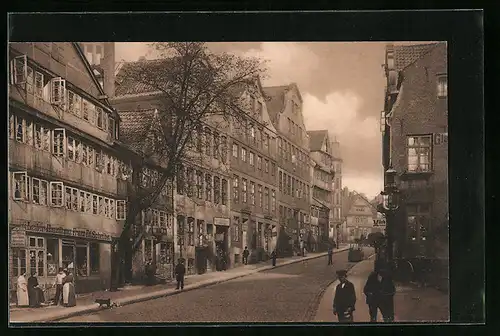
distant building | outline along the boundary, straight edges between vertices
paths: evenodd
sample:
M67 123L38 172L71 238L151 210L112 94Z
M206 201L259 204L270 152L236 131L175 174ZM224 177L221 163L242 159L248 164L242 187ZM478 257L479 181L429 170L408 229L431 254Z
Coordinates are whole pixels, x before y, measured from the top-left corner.
M333 206L333 185L335 173L334 168L333 153L329 136L327 130L307 131L310 139L310 155L313 166L311 214L311 219L318 222L319 232L315 233L317 239L324 241L328 240L330 229L330 216Z
M387 91L385 97L384 119L382 120L383 142L383 162L385 170L391 165L397 172L397 182L403 198L397 215L398 228L394 254L400 258L423 257L447 261L449 255L448 240L448 135L447 118L448 114L447 87L447 43L431 43L426 44L398 46L388 45L386 49L386 65Z
M377 216L372 205L365 195L358 193L354 191L350 192L345 187L345 192L346 196L344 200L344 206L345 224L346 222L345 231L346 229L345 235L348 242L354 242L355 239L366 238L371 233L381 231L375 224L374 219L377 219Z

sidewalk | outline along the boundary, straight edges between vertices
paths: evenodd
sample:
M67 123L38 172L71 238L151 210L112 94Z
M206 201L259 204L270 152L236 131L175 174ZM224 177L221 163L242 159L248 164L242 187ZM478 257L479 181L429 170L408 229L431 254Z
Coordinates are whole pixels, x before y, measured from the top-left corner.
M163 297L177 294L182 291L175 290L175 282L171 282L167 284L151 286L132 286L124 288L116 292L101 291L82 295L78 297L76 306L67 308L58 306L49 306L42 308L23 308L11 307L10 312L10 323L42 322L56 321L68 318L74 316L87 314L108 308L101 307L93 301L97 298L110 298L113 303L117 306L121 306ZM257 264L240 266L226 271L218 272L212 272L200 275L196 275L186 276L185 285L183 292L216 284L271 269L273 268L269 261ZM328 253L324 253L310 253L305 257L296 256L288 258L278 258L276 268L305 260L323 257ZM335 254L346 250L349 248L345 245L334 251Z
M414 286L403 286L396 283L396 293L394 298L395 314L395 322L449 322L449 296L433 288L421 288ZM374 268L374 255L372 257L355 265L348 273L348 280L352 282L355 288L357 298L354 315L354 323L360 323L369 322L369 310L363 290L367 277ZM327 288L320 302L314 322L337 322L337 318L333 314L332 304L335 290L338 280ZM382 317L379 310L377 322L383 322Z

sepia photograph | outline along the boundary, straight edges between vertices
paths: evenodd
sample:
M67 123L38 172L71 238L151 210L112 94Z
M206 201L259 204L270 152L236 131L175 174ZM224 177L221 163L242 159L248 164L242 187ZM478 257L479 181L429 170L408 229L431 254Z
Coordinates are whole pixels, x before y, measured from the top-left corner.
M126 41L8 42L8 267L9 321L12 326L24 323L50 324L123 323L365 323L441 323L450 321L450 257L448 147L448 68L449 42L445 41L363 41L130 42Z

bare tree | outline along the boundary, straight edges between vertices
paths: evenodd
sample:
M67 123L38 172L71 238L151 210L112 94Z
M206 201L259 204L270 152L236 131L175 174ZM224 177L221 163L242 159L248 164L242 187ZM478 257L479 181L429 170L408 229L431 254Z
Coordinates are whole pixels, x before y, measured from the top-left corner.
M251 109L243 93L254 88L256 79L265 75L265 63L259 59L242 57L226 53L213 54L204 43L196 42L154 43L150 45L160 57L154 61L146 60L134 63L131 67L123 66L117 79L118 85L140 85L149 92L157 94L159 102L151 127L142 139L133 139L134 142L143 144L137 151L142 163L147 161L155 165L157 170L141 183L131 183L126 221L120 239L119 255L124 258L123 252L128 248L133 253L140 244L145 230L138 233L131 229L136 223L137 216L143 211L151 207L167 184L173 182L180 172L180 167L186 162L202 165L206 168L211 166L203 164L203 160L216 154L225 165L227 148L224 144L216 145L213 153L208 153L200 149L207 146L208 138L202 131L205 125L218 132L228 134L231 128L245 130L243 126L247 119L255 117L250 113ZM212 138L211 143L218 141Z

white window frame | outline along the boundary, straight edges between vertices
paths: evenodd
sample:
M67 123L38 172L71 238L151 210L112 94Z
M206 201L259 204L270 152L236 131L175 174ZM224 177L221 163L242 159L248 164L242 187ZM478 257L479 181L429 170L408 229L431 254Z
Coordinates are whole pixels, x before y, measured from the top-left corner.
M34 177L30 179L32 180L31 187L32 203L35 204L40 204L40 194L41 184L40 179ZM38 191L39 192L35 193L35 186L37 183ZM38 201L35 201L35 196L38 196Z
M103 126L104 121L103 120L103 116L104 112L102 108L98 106L95 106L95 112L96 124L97 128L98 128L102 130L104 129Z
M105 197L104 200L104 215L107 219L109 216L109 199Z
M116 200L116 219L119 220L125 220L126 218L126 201L124 200ZM123 213L120 213L119 208L122 207L123 209Z
M29 182L27 182L29 178L27 174L28 173L24 171L22 172L13 172L12 175L12 197L14 200L21 201L28 201L29 199ZM16 181L20 181L20 196L16 198ZM20 176L20 179L17 179L16 176Z
M95 215L99 215L99 200L98 195L92 194L92 214ZM95 200L95 204L94 202Z
M88 192L85 192L85 213L91 214L93 213L93 209L92 194Z
M447 98L448 94L448 85L447 74L438 74L436 80L437 97L440 98ZM443 80L444 78L444 82L442 82Z
M26 92L29 94L34 94L34 70L33 68L28 66L27 68L26 77Z
M14 129L14 138L16 141L24 143L26 138L26 132L25 119L21 117L17 116L15 116ZM21 136L19 140L18 136L18 133L19 125L21 128Z
M54 207L61 207L66 206L65 201L65 191L63 182L50 182L50 205ZM56 204L54 201L54 197L53 193L55 186L59 186L61 195L60 204Z
M54 156L65 157L66 157L66 151L67 153L66 146L66 136L65 129L63 128L54 128L52 132L52 152ZM57 139L58 141L56 142L56 132L61 132L62 134L62 139ZM59 141L63 142L62 143L62 152L60 152L59 144L60 145Z
M79 212L79 190L75 188L71 188L71 210L77 212Z
M67 151L67 159L72 161L76 161L76 142L75 138L71 136L67 136L66 139L67 145L66 153Z
M65 206L67 210L72 210L72 188L68 186L65 186L64 188Z
M35 71L34 78L34 85L33 83L34 89L34 96L38 98L43 99L44 95L44 75L41 73L37 71Z
M114 219L114 215L116 214L115 205L115 200L113 199L109 199L109 207L108 218L113 219Z
M15 57L11 60L11 83L20 85L21 84L25 84L27 80L27 57L26 55L23 55ZM21 80L18 80L18 75L20 74L22 75ZM19 65L21 65L21 69L18 68Z
M97 214L101 216L104 216L104 207L105 209L104 202L104 197L102 196L98 196L98 212Z
M50 103L54 105L62 106L65 105L66 91L66 81L60 77L56 77L51 79L50 84Z
M84 191L78 190L78 200L77 211L80 212L84 213L85 212L86 200L85 195L86 193ZM83 211L82 209L83 207Z

